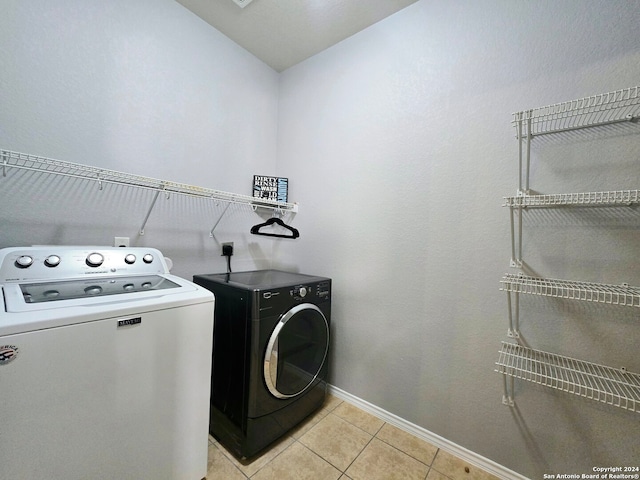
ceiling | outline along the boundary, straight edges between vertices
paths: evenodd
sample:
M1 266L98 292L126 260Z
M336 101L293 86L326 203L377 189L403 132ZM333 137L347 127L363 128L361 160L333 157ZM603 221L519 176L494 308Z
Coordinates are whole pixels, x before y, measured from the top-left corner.
M234 0L176 0L181 4L228 37L276 70L280 72L314 55L417 1L418 0L237 0L245 6L241 8Z

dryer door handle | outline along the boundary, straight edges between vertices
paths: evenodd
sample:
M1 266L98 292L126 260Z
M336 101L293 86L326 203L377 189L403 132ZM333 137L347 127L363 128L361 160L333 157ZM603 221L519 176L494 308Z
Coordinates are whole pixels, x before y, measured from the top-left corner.
M263 374L266 385L270 393L277 398L284 399L291 398L301 394L313 384L326 360L329 344L329 327L327 319L319 308L315 304L305 303L296 306L285 313L281 318L274 329L268 342L264 359ZM300 320L310 317L304 317L304 313L315 315L315 326L312 330L313 339L314 357L313 365L301 365L296 358L296 349L301 350L296 345L292 350L291 337L292 329L297 341L304 340L304 335L299 335L296 330ZM303 316L289 326L288 332L284 332L283 344L281 353L279 337L286 325L299 313ZM295 387L278 385L279 368L283 368L284 384L290 383L291 377L295 378ZM303 321L302 325L308 324Z
M265 362L269 364L265 366L265 374L268 367L268 375L264 375L268 383L271 382L271 385L269 385L269 390L277 390L278 362L278 348L279 344L278 337L277 335L273 338L275 339L269 351L270 351L269 358Z

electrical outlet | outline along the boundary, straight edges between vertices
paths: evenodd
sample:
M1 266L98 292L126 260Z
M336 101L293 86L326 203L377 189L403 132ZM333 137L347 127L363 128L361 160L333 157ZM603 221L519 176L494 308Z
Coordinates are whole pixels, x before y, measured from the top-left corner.
M222 251L221 255L224 256L232 256L233 254L233 242L225 242L227 243L222 243Z
M117 247L129 247L130 245L130 241L129 237L114 237L114 246Z

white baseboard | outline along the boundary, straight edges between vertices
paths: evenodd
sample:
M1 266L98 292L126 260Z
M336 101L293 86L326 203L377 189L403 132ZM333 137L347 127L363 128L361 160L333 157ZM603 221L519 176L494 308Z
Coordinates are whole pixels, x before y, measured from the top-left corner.
M332 385L328 385L328 390L331 395L346 401L388 423L417 437L469 463L502 479L509 480L528 480L528 478L503 466L454 443L438 435L405 420L370 403Z

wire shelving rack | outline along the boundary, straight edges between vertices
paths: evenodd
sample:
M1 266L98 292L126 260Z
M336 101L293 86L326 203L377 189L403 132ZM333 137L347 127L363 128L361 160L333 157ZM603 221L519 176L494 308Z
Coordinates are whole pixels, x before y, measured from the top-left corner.
M528 276L521 272L516 274L506 274L501 281L501 290L507 293L509 320L508 336L515 339L515 343L503 342L495 372L503 374L504 387L503 404L514 406L514 379L520 379L580 396L635 412L640 412L640 374L627 372L625 367L613 368L534 349L524 346L519 329L519 295L524 294L629 307L640 307L640 288L624 284L615 285ZM530 165L532 140L539 136L626 123L625 127L612 127L605 131L640 133L640 129L636 129L640 119L640 85L630 88L513 113L513 122L518 142L519 167L518 188L515 196L504 197L503 206L510 208L511 231L511 267L522 268L522 214L528 208L626 207L638 205L640 201L640 190L619 190L572 193L539 194L530 190Z
M640 413L640 374L628 372L625 368L613 368L568 357L532 349L518 344L503 342L495 371L504 375L505 389L503 403L513 405L513 385L507 386L507 377L521 379L631 411Z
M0 159L2 163L2 175L6 176L7 169L13 168L80 179L95 182L100 189L107 183L152 190L155 194L146 216L140 229L140 233L144 235L144 228L158 197L161 193L168 196L174 194L213 200L231 204L247 205L255 209L262 208L285 213L289 212L296 213L299 206L295 203L281 202L265 199L259 199L246 195L233 193L138 175L39 156L7 150L0 150ZM222 217L226 211L226 208L211 230L211 235Z

